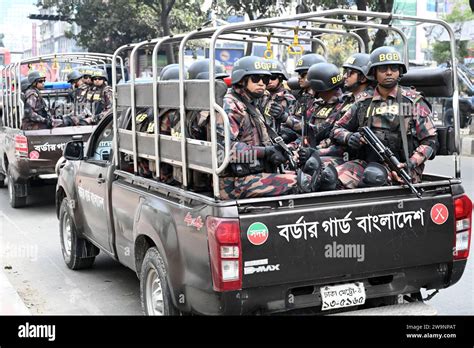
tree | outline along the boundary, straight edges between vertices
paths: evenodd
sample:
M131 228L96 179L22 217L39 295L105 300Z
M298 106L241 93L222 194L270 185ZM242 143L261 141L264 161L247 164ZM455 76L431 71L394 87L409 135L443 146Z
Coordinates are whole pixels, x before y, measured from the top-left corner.
M291 4L291 0L261 0L257 1L253 0L214 0L214 6L220 16L225 16L231 12L240 15L247 15L250 20L273 17L278 16L283 14L283 10ZM247 46L247 50L246 55L250 55L252 49L252 45L250 42Z
M470 11L469 6L469 0L459 0L454 6L451 13L443 17L443 21L444 20L449 23L460 23L469 21L474 20L474 14ZM433 58L436 62L441 63L451 60L451 56L450 41L437 41L433 46ZM468 45L469 41L456 40L456 56L461 62L468 54Z
M119 47L125 44L142 41L153 38L188 31L196 28L196 24L204 22L204 15L201 11L198 0L102 0L39 0L37 6L44 9L55 8L58 14L69 17L68 22L75 23L81 27L81 31L76 35L69 33L69 37L76 39L80 46L84 47L91 51L97 52L112 53ZM174 62L174 55L170 45L167 55L169 64Z
M354 0L358 10L364 11L385 12L389 13L393 11L394 0ZM350 8L354 2L347 0L320 0L314 2L312 5L304 4L310 11L316 11L321 8L324 10L339 8ZM367 53L378 47L383 46L388 35L387 31L382 29L377 30L371 49L369 45L370 39L367 28L364 28L357 31L365 43ZM358 16L353 19L362 22L367 20L367 18L363 16ZM387 24L391 21L388 19L384 19L380 22L383 24Z

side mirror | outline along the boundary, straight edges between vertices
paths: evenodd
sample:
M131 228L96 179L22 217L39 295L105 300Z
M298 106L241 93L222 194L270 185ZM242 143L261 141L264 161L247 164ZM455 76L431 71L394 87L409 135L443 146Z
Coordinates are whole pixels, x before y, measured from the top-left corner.
M82 141L72 141L67 143L63 153L63 156L68 160L82 160L84 156L84 142Z

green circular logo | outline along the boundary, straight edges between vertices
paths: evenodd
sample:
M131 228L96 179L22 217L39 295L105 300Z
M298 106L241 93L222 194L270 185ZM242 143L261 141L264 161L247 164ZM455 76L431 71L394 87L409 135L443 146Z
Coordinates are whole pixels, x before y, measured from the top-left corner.
M256 245L260 245L264 244L267 240L269 235L268 227L264 224L259 222L255 222L250 225L247 231L247 237L251 244Z

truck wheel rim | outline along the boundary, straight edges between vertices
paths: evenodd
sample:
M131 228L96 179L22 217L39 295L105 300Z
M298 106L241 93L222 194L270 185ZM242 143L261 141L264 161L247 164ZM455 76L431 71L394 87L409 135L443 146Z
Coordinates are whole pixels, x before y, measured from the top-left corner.
M72 240L71 226L71 222L70 218L68 214L67 213L63 221L63 227L62 231L63 235L63 245L67 258L69 258L71 254L71 247L72 243L71 238Z
M160 316L164 315L164 309L162 287L161 282L156 269L152 267L148 272L147 276L146 287L146 294L147 312L151 315L160 315Z

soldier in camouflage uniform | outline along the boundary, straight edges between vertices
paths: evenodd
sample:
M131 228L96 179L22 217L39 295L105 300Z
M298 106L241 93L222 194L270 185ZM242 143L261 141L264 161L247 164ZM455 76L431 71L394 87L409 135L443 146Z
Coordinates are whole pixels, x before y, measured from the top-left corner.
M71 84L72 90L69 95L70 110L69 114L63 115L64 126L76 125L85 125L87 124L83 119L82 111L86 105L86 95L88 88L86 84L82 81L83 76L82 73L77 70L74 70L68 74L67 78L69 83Z
M307 75L307 79L310 83L312 89L321 100L320 103L312 108L306 136L311 147L321 149L320 153L328 148L330 144L329 139L330 133L334 124L339 118L344 105L343 100L343 95L340 87L343 83L343 77L339 70L334 64L326 63L319 63L312 66L309 70ZM337 156L341 154L337 150L332 153L326 151L325 156Z
M349 57L343 65L344 71L343 75L344 81L344 89L349 92L343 95L337 94L338 100L334 105L329 115L322 124L327 126L327 129L331 129L330 135L320 142L317 146L320 155L324 161L329 161L335 165L339 165L350 159L349 154L345 146L338 144L334 144L331 138L334 123L351 108L354 103L372 96L373 90L371 84L371 80L367 77L369 65L369 55L364 53L356 53ZM314 73L321 75L329 81L334 78L339 81L339 76L334 67L322 69ZM322 100L328 100L328 103L322 103L320 109L314 114L323 116L318 118L322 120L331 106L331 100L324 96ZM334 71L333 76L327 74L330 70Z
M52 128L52 124L46 103L39 92L44 89L44 85L46 80L45 75L37 71L31 71L28 76L29 87L25 93L25 113L23 116L21 129L26 130L35 130Z
M437 132L431 117L431 110L421 94L413 89L400 87L398 83L399 79L407 70L399 52L391 47L384 46L374 50L370 56L370 66L369 75L374 77L378 84L374 91L373 96L355 103L336 124L333 134L334 141L340 144L346 145L358 153L358 160L348 162L338 167L339 179L342 185L347 188L355 188L359 186L364 170L369 162L379 162L379 158L368 146L359 131L360 127L369 126L381 141L392 150L413 179L414 184L421 181L425 161L435 155L437 148ZM393 171L388 179L394 182L402 182Z
M106 72L99 69L94 71L92 79L94 86L88 90L86 98L87 106L84 111L85 114L88 114L84 121L88 124L98 124L103 117L111 110L112 106L112 89L107 83L108 78Z
M185 124L186 137L199 140L207 141L211 142L210 112L207 110L197 111L199 110L189 110L186 115L186 126ZM189 177L189 186L191 190L198 192L208 191L211 186L212 188L211 175L194 170L189 170L188 179ZM209 80L210 59L203 59L195 62L189 66L187 77L190 80ZM224 67L219 61L215 61L216 93L221 93L220 95L216 95L217 102L222 105L221 102L227 90L227 87L223 79L229 76L225 71ZM219 118L220 117L217 113L215 117Z
M267 120L277 132L279 134L281 134L281 127L286 128L299 132L301 132L301 123L299 119L294 116L294 110L296 99L292 93L283 85L283 81L288 80L288 75L285 68L281 62L277 60L267 60L271 65L270 71L272 75L268 84L267 89L261 101L263 115L267 118ZM285 134L285 129L283 131Z
M311 87L309 82L306 78L307 72L312 65L319 63L326 62L326 60L322 55L310 53L302 56L297 62L295 70L299 75L299 84L301 88L296 97L296 101L294 109L294 116L302 123L297 127L297 133L300 134L303 129L303 122L307 123L309 121L311 110L319 101L315 98L315 94ZM293 141L297 138L289 139L289 141Z
M160 129L160 134L169 135L175 137L181 137L180 112L178 109L163 109L158 116L158 122ZM171 185L179 185L183 182L182 175L182 167L165 163L164 162L161 166L160 180ZM163 68L160 73L159 80L164 81L179 80L179 64L170 64ZM186 69L184 74L187 74ZM154 133L154 128L152 130Z
M261 58L253 56L248 56L240 59L236 62L232 71L232 87L224 98L224 108L229 118L231 130L231 162L219 182L221 199L239 199L255 197L275 196L301 192L305 192L299 184L305 180L312 180L311 174L305 174L297 175L291 172L277 173L277 167L287 162L287 158L280 148L272 144L265 118L261 113L259 104L268 84L271 74L269 70L270 64ZM221 144L223 137L223 125L218 123L217 128Z

